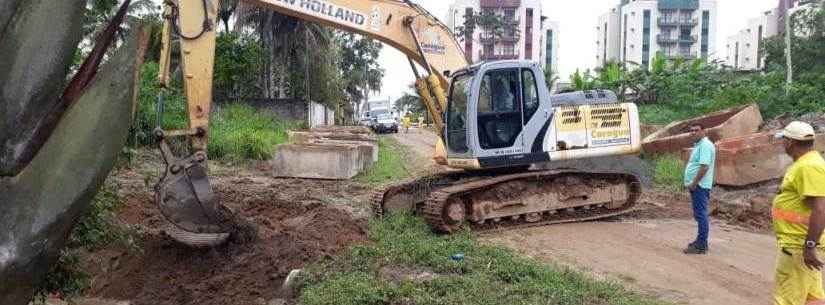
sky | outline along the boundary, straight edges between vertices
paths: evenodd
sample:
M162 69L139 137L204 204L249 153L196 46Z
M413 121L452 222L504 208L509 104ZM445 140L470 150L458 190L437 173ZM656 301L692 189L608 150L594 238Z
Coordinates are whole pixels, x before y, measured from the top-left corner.
M559 23L559 75L564 80L577 69L591 69L596 66L595 51L595 29L599 16L618 4L620 0L542 0L542 14ZM724 58L726 50L723 48L727 37L734 34L746 26L747 20L775 7L779 1L775 0L717 0L718 6L717 51L717 57ZM397 99L408 89L408 85L415 80L404 54L386 45L380 55L379 60L386 71L381 90L371 94L371 100ZM421 5L435 16L443 21L452 0L412 0Z

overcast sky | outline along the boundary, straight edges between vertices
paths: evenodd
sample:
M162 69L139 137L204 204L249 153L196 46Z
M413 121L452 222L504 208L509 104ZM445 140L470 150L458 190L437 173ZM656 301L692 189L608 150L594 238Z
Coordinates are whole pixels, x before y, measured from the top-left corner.
M543 10L542 14L559 23L560 27L559 32L559 71L561 79L565 79L577 69L587 69L596 67L594 33L599 15L605 13L609 8L618 4L620 0L542 0ZM747 20L775 7L779 1L775 0L718 0L717 55L723 59L726 52L724 48L726 37L732 35L745 26ZM380 60L386 71L381 92L373 93L373 99L384 99L388 97L393 100L400 97L414 79L408 63L403 54L386 45L381 54ZM453 0L412 0L424 7L434 15L443 21L449 5Z

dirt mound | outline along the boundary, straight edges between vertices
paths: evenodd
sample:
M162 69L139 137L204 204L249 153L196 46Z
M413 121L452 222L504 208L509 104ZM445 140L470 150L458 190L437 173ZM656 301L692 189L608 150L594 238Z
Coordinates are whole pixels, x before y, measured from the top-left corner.
M110 299L131 300L135 305L192 304L216 305L231 304L264 304L271 299L285 295L278 289L290 270L301 268L307 264L332 255L351 244L365 241L364 220L354 220L349 211L326 203L323 196L333 196L348 189L315 181L274 179L262 177L218 179L215 183L216 192L224 204L256 223L259 228L258 241L243 245L231 244L212 249L196 250L178 244L163 235L160 229L166 224L153 203L151 195L145 188L128 188L121 194L127 206L119 215L119 221L138 228L141 233L142 254L130 254L125 248L113 246L87 255L89 271L94 275L94 284L88 295Z

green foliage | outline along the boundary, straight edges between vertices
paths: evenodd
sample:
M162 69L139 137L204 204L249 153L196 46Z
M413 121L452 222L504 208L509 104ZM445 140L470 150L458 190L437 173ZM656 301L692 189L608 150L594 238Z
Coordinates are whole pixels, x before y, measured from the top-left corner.
M654 182L657 187L672 191L678 191L684 189L683 176L685 165L683 161L676 155L661 155L653 157L654 169Z
M343 80L343 87L351 103L359 103L364 101L369 90L374 91L380 90L385 71L380 65L378 58L383 46L380 42L357 34L339 32L336 36L336 43L340 49L341 59L338 64ZM350 105L344 108L348 112L356 110Z
M246 99L259 96L259 89L257 83L264 61L265 51L256 37L250 34L228 33L223 33L217 37L213 84L216 101L233 101Z
M180 129L187 128L188 124L187 106L185 98L180 86L177 82L173 82L168 89L162 89L159 84L157 79L159 67L156 62L146 62L142 69L139 97L139 103L134 123L130 132L129 141L129 146L142 146L154 144L155 140L153 133L157 120L157 113L156 108L158 96L161 92L164 97L164 110L162 124L164 129Z
M433 235L429 227L422 219L405 214L394 214L385 219L371 221L368 232L371 243L353 246L348 252L332 260L308 268L299 300L301 304L311 305L332 304L505 304L614 304L633 305L666 303L644 298L630 292L614 282L596 281L578 272L556 266L543 264L502 247L481 245L468 230L444 236ZM427 270L436 274L432 280L389 280L381 276L380 269L388 267L403 270ZM463 253L465 258L459 261L450 260L451 255Z
M360 174L354 179L358 182L373 185L378 185L400 180L409 177L412 173L407 167L406 162L408 153L404 147L396 140L388 136L379 137L378 146L379 150L378 155L378 161L368 170Z
M508 20L502 15L490 10L483 10L479 12L475 12L471 15L464 15L464 24L456 27L453 35L460 41L464 41L472 38L476 30L482 30L485 36L494 39L500 39L506 36L511 36L518 37L520 34L520 29L512 25L512 21Z
M142 251L130 230L120 227L115 222L115 212L124 206L117 196L117 185L107 183L98 193L92 202L88 211L71 230L65 249L61 250L60 255L57 262L47 274L45 283L38 290L38 295L43 296L56 293L69 298L79 296L87 289L91 287L91 276L80 267L79 251L93 251L103 246L114 243L126 246L130 251L137 252Z
M545 67L543 71L545 80L545 84L548 89L548 90L552 90L559 78L552 69L551 67Z
M235 103L227 105L216 111L212 116L210 127L208 153L211 158L238 159L247 159L266 160L271 158L274 146L286 142L287 138L286 131L299 125L279 119L273 112L256 109L248 105Z

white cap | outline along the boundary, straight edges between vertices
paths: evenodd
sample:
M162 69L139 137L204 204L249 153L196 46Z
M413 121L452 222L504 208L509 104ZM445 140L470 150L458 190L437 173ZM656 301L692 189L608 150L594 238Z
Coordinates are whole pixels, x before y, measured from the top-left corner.
M809 141L815 139L815 135L814 128L810 124L798 121L794 121L787 125L783 130L776 134L776 138L788 138L801 141Z

